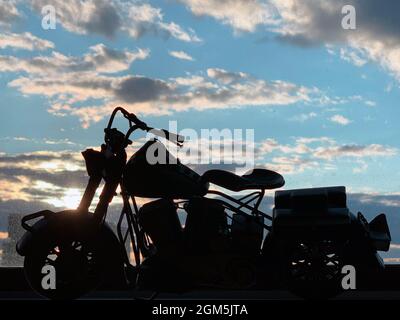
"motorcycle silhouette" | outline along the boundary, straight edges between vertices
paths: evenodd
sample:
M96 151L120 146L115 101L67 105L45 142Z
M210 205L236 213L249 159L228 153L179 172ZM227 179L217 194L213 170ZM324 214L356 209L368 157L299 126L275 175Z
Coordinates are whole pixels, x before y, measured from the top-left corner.
M88 149L82 153L85 160L89 180L78 209L56 212L45 210L22 217L22 227L27 231L17 244L17 252L24 257L24 270L27 281L36 292L49 299L70 299L79 297L103 284L117 288L180 292L202 288L231 290L283 287L304 298L328 298L342 292L343 266L350 265L356 269L358 279L369 279L383 271L384 264L377 251L388 251L391 238L385 215L381 214L368 222L361 213L354 215L347 208L345 187L332 187L276 191L272 216L262 212L260 206L266 190L281 188L286 183L280 174L264 169L255 169L241 176L222 170L210 170L200 175L174 158L160 141L155 138L148 141L127 161L126 147L133 142L128 138L136 129L150 132L181 146L184 141L182 136L150 127L123 108L118 107L112 113L105 131L105 142L99 151ZM123 205L115 233L105 221L108 208L119 186ZM111 126L118 111L129 121L129 129L125 134ZM55 289L43 286L46 265L55 269ZM105 182L94 212L88 212L101 180ZM236 198L221 191L209 189L210 183L242 195ZM183 228L177 214L177 209L185 209L187 217ZM166 163L149 163L151 154L167 159ZM157 199L138 207L135 197ZM135 262L131 264L131 252Z

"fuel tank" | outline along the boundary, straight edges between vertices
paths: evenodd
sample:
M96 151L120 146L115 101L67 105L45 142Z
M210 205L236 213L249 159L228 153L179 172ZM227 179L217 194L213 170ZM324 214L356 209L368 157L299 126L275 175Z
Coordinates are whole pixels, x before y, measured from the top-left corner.
M187 199L192 197L205 195L208 190L209 184L201 181L200 176L190 168L182 164L178 159L171 155L162 143L155 139L147 142L131 157L127 163L123 173L122 183L129 194L140 197L153 198Z

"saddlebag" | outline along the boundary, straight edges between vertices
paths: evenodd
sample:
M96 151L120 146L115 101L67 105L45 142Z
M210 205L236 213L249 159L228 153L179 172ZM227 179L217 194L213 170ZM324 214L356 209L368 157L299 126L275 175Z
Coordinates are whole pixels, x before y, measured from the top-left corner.
M140 209L138 215L139 221L144 230L150 237L158 252L168 252L175 251L181 247L182 241L182 228L178 216L176 206L172 200L160 199L144 204Z

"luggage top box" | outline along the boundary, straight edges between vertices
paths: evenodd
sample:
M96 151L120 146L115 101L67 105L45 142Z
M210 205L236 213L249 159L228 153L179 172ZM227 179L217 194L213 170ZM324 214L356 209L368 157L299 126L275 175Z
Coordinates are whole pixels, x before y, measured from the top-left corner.
M346 197L346 190L344 186L335 186L333 187L314 188L306 189L298 189L292 190L276 191L275 196L275 209L289 209L297 211L301 211L305 210L309 211L322 210L330 208L347 208Z

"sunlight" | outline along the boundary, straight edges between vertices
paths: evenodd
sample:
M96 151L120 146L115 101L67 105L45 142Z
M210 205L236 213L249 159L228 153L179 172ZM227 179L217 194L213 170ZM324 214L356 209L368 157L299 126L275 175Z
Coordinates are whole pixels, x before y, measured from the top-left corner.
M42 169L51 170L57 169L58 165L56 162L42 162L38 167Z
M43 169L49 171L76 171L84 169L85 168L80 165L82 164L78 164L68 161L52 160L54 161L50 161L42 162L36 166L41 169Z
M53 205L57 207L64 207L74 209L78 206L81 199L82 193L80 189L75 188L72 188L65 190L63 196L60 198L55 198L46 200L46 202Z
M9 235L8 232L0 232L0 239L2 240L7 239Z

